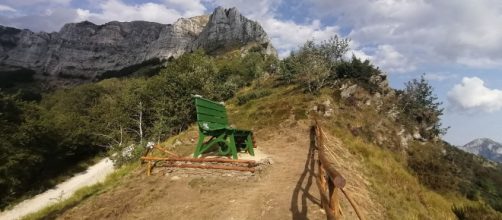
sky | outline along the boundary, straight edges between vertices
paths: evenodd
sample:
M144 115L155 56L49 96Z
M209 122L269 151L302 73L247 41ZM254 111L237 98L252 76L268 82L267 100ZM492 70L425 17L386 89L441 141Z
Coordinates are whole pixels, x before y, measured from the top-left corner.
M428 79L445 110L443 125L451 127L443 138L454 145L462 145L476 138L486 137L502 143L502 76L502 19L502 1L496 0L321 0L290 1L280 0L158 0L154 1L128 0L0 0L0 25L48 32L57 31L66 23L87 20L98 24L102 24L113 20L123 21L144 20L162 23L172 23L179 18L211 13L216 6L237 7L242 14L251 19L259 22L268 34L279 53L280 57L284 57L308 40L321 41L335 35L351 39L349 55L353 54L360 58L369 60L388 74L391 86L400 89L404 87L404 83L423 74Z

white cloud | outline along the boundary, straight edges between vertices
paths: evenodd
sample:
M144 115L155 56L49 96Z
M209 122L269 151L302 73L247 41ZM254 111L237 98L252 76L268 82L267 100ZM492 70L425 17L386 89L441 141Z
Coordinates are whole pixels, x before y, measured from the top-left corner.
M0 3L0 12L4 11L7 12L16 12L16 11L15 9L11 7L6 5L1 5Z
M389 45L378 45L373 57L373 61L376 65L380 67L385 71L401 73L412 71L416 69L415 65L408 60L405 56L396 50L393 46Z
M278 49L280 57L284 57L288 55L291 51L297 48L307 40L325 40L332 36L336 34L338 29L336 26L330 26L322 27L317 19L308 24L298 24L292 21L282 21L272 17L268 17L258 20L267 33L271 39L274 46Z
M47 32L58 31L65 23L79 21L79 16L76 10L72 9L60 8L56 8L49 10L45 10L44 14L30 15L15 17L4 17L0 15L0 24L13 27L21 28L25 28L29 29L33 31L43 31Z
M176 10L168 8L164 5L155 3L148 3L132 5L129 5L119 0L109 0L100 3L98 7L99 7L100 11L95 13L87 13L84 9L80 9L80 12L86 12L84 13L80 13L88 17L86 19L99 24L105 23L111 21L127 21L142 20L161 23L172 23L182 16L182 14Z
M52 5L67 5L73 0L3 0L1 1L9 5L18 6L24 6L22 7L29 6L45 4L45 6Z
M310 0L314 5L310 14L323 18L331 17L336 19L338 24L351 30L348 36L354 40L360 42L362 47L372 47L375 51L379 45L390 45L410 62L416 66L421 65L446 63L463 65L475 68L496 68L501 66L502 56L502 46L499 42L502 37L502 31L499 27L502 22L502 2L495 0L451 0L447 1L385 0L363 0L359 1L343 0L332 1L328 0Z
M502 90L488 88L484 85L484 81L477 77L464 77L461 84L455 85L448 93L448 99L451 105L454 110L471 111L478 111L493 112L502 109Z
M142 20L167 24L172 23L182 17L189 17L204 14L206 9L200 0L166 0L162 3L152 3L152 2L137 4L128 4L121 0L115 0L95 1L91 0L94 4L92 10L85 8L69 8L63 6L68 4L71 0L40 0L28 1L20 0L17 4L24 6L29 4L36 5L44 4L53 5L62 5L57 7L46 7L37 13L26 15L19 15L16 17L7 17L0 15L0 24L10 26L21 28L27 28L34 31L58 31L65 23L74 22L79 22L84 20L88 20L98 24L102 24L111 21L127 21Z
M167 8L171 8L180 12L183 14L183 17L191 17L201 15L205 13L206 11L206 7L202 4L201 0L164 0L164 4Z

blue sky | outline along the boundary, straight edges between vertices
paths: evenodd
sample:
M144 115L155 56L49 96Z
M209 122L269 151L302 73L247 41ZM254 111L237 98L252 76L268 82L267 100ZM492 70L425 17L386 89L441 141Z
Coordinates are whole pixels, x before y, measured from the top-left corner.
M115 20L124 21L145 20L163 23L172 23L180 17L187 17L210 13L217 6L236 7L247 17L259 21L266 31L282 57L286 55L307 40L324 40L336 34L351 39L351 52L360 58L369 59L388 74L391 84L395 88L402 88L404 83L425 73L446 109L442 124L452 127L444 138L453 144L460 145L479 137L487 137L502 142L502 80L501 76L502 67L502 0L361 0L357 1L345 0L291 0L161 0L151 1L129 0L0 0L0 24L39 31L58 31L64 23L87 20L100 24Z

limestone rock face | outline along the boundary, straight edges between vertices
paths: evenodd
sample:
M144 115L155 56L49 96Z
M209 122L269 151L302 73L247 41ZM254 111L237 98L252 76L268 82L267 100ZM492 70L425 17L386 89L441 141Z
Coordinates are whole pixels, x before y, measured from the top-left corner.
M108 71L117 71L135 65L154 60L162 61L177 57L185 53L201 48L211 52L221 49L255 43L261 46L269 54L276 55L276 51L271 45L266 33L259 24L242 16L236 8L226 9L218 7L211 15L200 16L189 18L181 18L173 24L162 24L144 21L122 22L113 21L102 25L97 25L87 21L67 24L58 32L50 33L35 33L29 30L24 30L8 27L0 26L0 77L5 72L13 73L16 68L34 71L37 78L95 80Z
M202 48L208 52L212 52L221 48L230 47L236 47L244 45L249 42L254 42L262 46L269 52L267 53L276 55L275 49L271 45L266 33L260 25L256 22L252 21L241 15L237 8L225 9L219 6L209 18L209 22L202 31L199 37L194 44L192 48Z

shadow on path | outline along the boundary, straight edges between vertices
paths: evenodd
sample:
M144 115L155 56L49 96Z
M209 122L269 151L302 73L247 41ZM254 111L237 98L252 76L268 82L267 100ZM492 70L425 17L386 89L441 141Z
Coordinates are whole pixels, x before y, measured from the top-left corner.
M316 174L315 173L315 162L314 158L315 140L315 130L311 128L310 133L310 141L309 152L305 155L307 158L303 171L297 183L292 196L290 209L294 220L302 220L307 219L307 214L308 208L307 203L309 201L320 206L320 200L315 197L311 195L309 191L314 183Z

